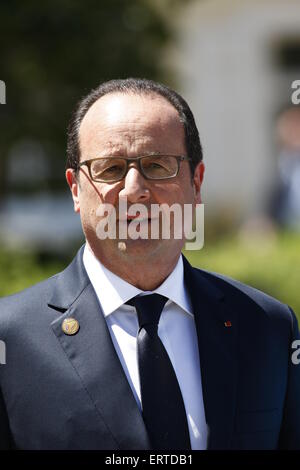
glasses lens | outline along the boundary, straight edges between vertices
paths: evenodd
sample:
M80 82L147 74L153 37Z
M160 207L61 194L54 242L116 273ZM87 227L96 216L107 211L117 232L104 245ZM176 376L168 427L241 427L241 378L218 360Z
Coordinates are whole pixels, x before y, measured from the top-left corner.
M123 178L126 168L126 163L123 159L113 158L99 158L98 160L94 160L91 164L91 175L94 180L99 181L105 182L112 181L116 181Z
M178 170L178 162L176 158L171 156L165 156L146 156L141 159L141 164L144 174L150 179L159 179L168 178L176 175Z

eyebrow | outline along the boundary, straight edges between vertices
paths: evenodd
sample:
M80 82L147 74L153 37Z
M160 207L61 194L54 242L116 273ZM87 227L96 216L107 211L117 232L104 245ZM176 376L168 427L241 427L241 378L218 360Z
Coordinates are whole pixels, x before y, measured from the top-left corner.
M156 151L142 152L135 157L124 156L126 155L123 153L119 153L118 151L116 152L115 152L97 155L94 157L92 158L97 158L114 157L114 155L117 159L118 157L129 158L137 158L140 156L152 156L167 155L168 153L166 152Z

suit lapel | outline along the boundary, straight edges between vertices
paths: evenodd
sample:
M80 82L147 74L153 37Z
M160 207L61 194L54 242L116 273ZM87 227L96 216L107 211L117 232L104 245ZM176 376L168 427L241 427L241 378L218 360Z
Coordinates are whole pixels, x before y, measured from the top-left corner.
M91 401L100 419L104 420L116 448L123 450L134 449L150 449L150 444L142 417L114 347L103 315L94 290L85 271L82 259L83 247L69 267L58 276L55 287L48 305L61 313L51 324L54 333L87 392L87 399ZM184 257L184 268L185 282L189 292L193 308L198 339L204 404L207 424L209 429L208 449L229 449L233 430L236 403L237 373L237 320L236 313L227 309L224 300L224 295L199 271L191 267ZM63 319L73 317L79 322L80 328L77 334L70 336L63 333L62 328ZM225 322L230 322L231 326L225 326Z
M237 321L236 312L230 311L226 308L223 293L218 289L199 271L193 268L184 257L185 282L189 291L194 313L198 339L204 404L206 419L209 428L208 443L208 449L229 449L233 430L236 405L237 381Z
M57 310L64 313L52 322L52 328L69 360L72 364L87 392L87 399L91 400L99 419L103 419L112 438L119 449L149 449L150 445L142 417L125 374L114 347L103 315L95 293L83 266L81 249L74 261L58 278L56 288L49 305ZM75 318L79 323L80 329L74 336L66 335L62 330L62 323L64 319L70 317Z

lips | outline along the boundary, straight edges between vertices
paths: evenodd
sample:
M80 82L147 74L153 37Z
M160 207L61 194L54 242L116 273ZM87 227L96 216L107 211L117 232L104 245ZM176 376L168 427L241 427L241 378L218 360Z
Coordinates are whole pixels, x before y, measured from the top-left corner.
M147 218L139 218L138 216L136 217L129 217L125 219L118 219L119 222L125 222L129 223L134 220L136 222L152 222L150 221L155 219Z
M138 222L148 221L155 220L155 219L150 217L144 218L145 217L140 217L140 215L132 215L126 214L126 216L125 217L121 217L118 219L117 220L122 222L125 221L129 222L133 220L137 221Z

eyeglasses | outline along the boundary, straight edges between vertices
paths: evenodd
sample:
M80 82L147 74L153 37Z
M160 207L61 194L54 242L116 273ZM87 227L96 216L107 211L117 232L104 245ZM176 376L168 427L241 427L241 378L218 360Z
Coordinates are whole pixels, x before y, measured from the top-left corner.
M81 162L77 167L77 169L84 165L88 167L90 178L95 182L113 183L122 180L127 174L129 168L129 164L133 163L137 163L138 169L145 179L152 180L162 180L176 177L179 171L181 162L185 160L190 160L187 156L162 155L158 155L148 155L130 159L123 157L118 157L110 156L91 159Z

